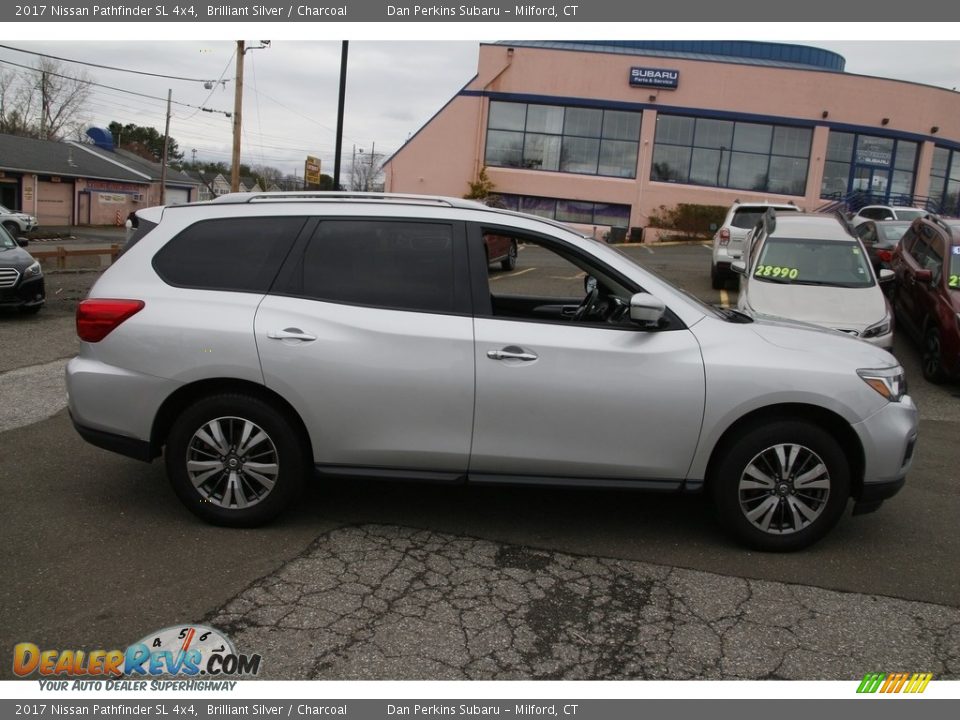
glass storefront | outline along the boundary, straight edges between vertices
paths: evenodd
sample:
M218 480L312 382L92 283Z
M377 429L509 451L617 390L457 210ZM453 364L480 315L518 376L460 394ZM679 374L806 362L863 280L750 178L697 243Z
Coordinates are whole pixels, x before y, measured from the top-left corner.
M912 199L918 151L918 145L914 142L879 136L832 131L829 135L820 195L825 199L840 199L852 193L862 193L869 197L868 202L881 203L912 204Z
M929 193L932 200L940 204L940 211L944 214L954 216L960 215L960 151L952 150L939 146L934 149L931 169Z

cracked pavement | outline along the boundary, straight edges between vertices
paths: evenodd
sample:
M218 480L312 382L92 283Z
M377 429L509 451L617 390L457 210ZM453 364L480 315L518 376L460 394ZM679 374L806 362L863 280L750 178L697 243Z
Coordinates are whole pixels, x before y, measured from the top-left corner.
M263 654L260 679L422 680L605 679L857 679L867 672L932 672L937 679L960 678L960 610L945 606L761 580L744 579L641 562L574 555L391 525L358 525L333 530L317 538L300 556L254 583L204 620L229 634L240 652Z

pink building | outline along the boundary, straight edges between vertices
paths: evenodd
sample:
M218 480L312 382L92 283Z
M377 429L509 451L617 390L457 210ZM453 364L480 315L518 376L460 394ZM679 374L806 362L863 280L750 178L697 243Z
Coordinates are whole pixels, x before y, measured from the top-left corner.
M687 203L729 206L735 199L777 199L811 210L833 200L923 205L945 214L958 214L960 193L960 93L919 84L844 73L845 59L833 52L807 46L753 42L685 41L563 42L529 41L480 45L477 74L384 165L387 191L463 196L483 168L506 206L588 228L643 228L658 207Z

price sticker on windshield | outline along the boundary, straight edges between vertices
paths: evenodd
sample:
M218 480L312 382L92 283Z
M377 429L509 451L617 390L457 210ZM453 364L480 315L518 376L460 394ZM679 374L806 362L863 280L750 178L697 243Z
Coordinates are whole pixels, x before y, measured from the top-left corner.
M960 275L953 274L949 276L948 281L948 286L951 288L960 288Z
M798 269L785 266L779 266L758 264L755 271L754 276L759 277L784 278L792 280L798 278Z

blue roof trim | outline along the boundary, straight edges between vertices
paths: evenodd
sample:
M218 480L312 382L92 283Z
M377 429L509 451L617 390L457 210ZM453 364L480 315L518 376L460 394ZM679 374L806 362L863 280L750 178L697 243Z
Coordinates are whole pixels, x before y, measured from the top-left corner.
M932 135L917 134L905 131L888 130L875 127L835 122L824 120L760 114L741 113L703 108L680 107L655 103L634 103L562 96L555 96L520 93L510 93L463 89L460 94L466 96L485 96L492 100L584 107L631 111L654 110L661 114L767 123L800 127L825 126L833 130L871 135L918 142L929 141L951 149L960 149L960 140L954 141Z
M658 41L636 40L597 40L551 41L525 40L521 41L499 41L493 44L549 49L554 49L642 56L654 56L748 64L837 72L844 72L846 62L844 57L835 52L821 48L794 44L736 40L672 40Z

